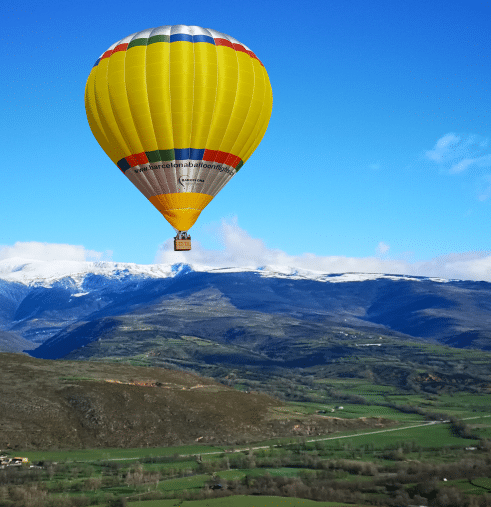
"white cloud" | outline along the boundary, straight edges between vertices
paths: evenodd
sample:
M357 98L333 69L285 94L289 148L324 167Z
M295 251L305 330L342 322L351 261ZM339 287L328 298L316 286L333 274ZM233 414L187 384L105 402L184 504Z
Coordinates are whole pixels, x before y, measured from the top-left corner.
M425 273L435 272L443 278L455 278L459 279L491 281L491 252L468 252L464 253L457 253L445 255L420 264L420 269Z
M270 266L281 270L302 269L325 273L340 273L349 272L403 274L421 276L491 281L491 252L464 253L444 256L422 262L413 262L403 259L369 257L359 258L335 256L320 256L309 253L295 256L278 249L271 249L266 246L263 240L252 237L240 227L234 218L231 222L222 221L215 233L223 246L223 250L205 250L198 242L193 240L193 249L189 252L174 252L172 240L166 241L161 247L154 262L163 264L186 263L198 266L221 268L225 267L254 268ZM389 246L381 241L377 249L381 253L387 253Z
M47 261L98 261L111 257L112 252L99 252L85 249L82 245L57 244L34 242L17 242L12 246L0 246L0 260L15 258L30 260Z
M426 151L427 158L435 162L440 163L452 156L452 154L460 141L460 137L453 133L448 133L438 140L433 149Z
M156 258L156 262L166 264L179 262L216 267L249 267L253 268L267 264L274 264L280 261L283 263L285 254L279 250L272 250L267 248L263 240L253 238L238 226L236 217L229 222L224 221L212 232L223 246L223 250L216 251L203 249L198 242L193 241L193 249L189 252L173 252L173 240L169 239L161 246Z
M384 255L389 251L390 247L389 245L382 241L377 245L376 251L378 255Z
M470 159L466 158L451 166L449 172L453 174L462 172L473 166L476 168L484 168L491 167L491 154L490 154Z
M491 154L487 153L491 142L488 138L474 134L465 134L447 133L437 141L432 150L427 150L425 153L426 158L436 163L448 172L453 174L465 171L472 167L477 168L491 167Z
M475 159L470 159L466 158L455 164L450 167L449 172L453 174L463 172L475 163Z

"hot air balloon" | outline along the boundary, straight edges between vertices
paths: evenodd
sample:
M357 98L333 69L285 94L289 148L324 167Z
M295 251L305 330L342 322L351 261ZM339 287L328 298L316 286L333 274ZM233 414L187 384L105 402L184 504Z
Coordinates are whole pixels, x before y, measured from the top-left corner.
M202 211L251 156L265 134L272 111L272 91L267 73L262 63L250 49L233 38L217 31L196 26L174 25L148 29L128 36L112 45L96 62L87 80L85 91L85 104L88 121L93 134L107 155L176 230L174 246L178 251L191 249L188 232Z

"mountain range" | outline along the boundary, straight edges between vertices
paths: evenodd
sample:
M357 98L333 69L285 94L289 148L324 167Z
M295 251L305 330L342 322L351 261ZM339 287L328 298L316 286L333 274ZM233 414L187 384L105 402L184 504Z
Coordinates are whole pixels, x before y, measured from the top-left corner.
M326 273L272 267L250 268L213 268L183 264L169 265L143 265L110 262L42 261L7 259L0 262L0 351L15 352L24 351L35 357L48 359L102 357L117 357L125 354L124 348L131 344L133 356L138 343L146 342L141 354L159 354L159 345L166 344L166 354L183 361L199 352L201 359L257 364L310 365L325 360L325 351L305 350L298 356L292 357L291 350L308 339L338 336L352 337L353 346L373 344L384 335L395 339L444 344L452 347L491 350L491 284L487 282L442 279L388 274ZM328 354L337 354L332 346Z

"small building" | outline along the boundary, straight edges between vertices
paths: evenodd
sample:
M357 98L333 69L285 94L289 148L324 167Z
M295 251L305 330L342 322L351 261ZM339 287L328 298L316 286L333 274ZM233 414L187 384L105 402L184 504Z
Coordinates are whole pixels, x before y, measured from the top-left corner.
M29 459L26 457L14 457L9 459L8 463L5 464L10 467L14 466L15 467L19 467L25 465L29 465Z

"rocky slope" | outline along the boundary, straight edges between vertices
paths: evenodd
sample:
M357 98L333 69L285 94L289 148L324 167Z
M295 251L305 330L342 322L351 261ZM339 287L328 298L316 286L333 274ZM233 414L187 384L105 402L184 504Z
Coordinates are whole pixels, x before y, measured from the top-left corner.
M200 443L234 445L279 436L315 435L349 428L383 426L392 422L379 419L345 420L318 415L304 416L300 415L288 416L282 411L283 403L264 394L244 393L195 375L158 368L146 368L100 363L38 360L24 355L0 353L0 369L2 376L0 387L0 449L56 449L112 447L153 447Z

